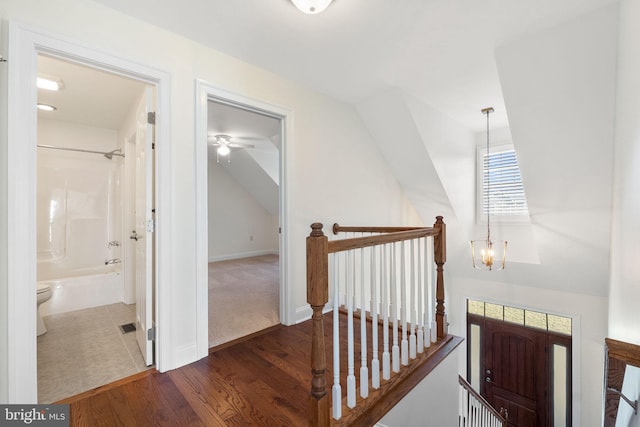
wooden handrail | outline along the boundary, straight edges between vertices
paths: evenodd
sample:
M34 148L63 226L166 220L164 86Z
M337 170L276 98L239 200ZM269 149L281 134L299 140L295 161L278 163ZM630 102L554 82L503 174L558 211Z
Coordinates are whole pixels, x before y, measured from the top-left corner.
M403 227L388 227L356 226L341 226L334 222L333 229L333 233L337 235L341 232L359 232L368 233L366 232L375 233L391 233L403 231L415 230L425 228L423 227L415 227L411 226Z
M311 363L312 378L311 385L309 424L313 426L329 426L330 422L329 410L330 402L327 391L325 375L326 371L326 360L322 311L328 300L328 254L432 236L434 240L434 259L436 266L436 308L435 312L437 335L438 339L446 338L447 334L445 307L443 266L446 261L446 227L442 216L438 216L433 227L344 227L334 223L333 229L334 233L345 232L360 232L383 233L369 236L329 241L322 231L323 226L320 222L311 225L312 231L307 238L307 300L312 310L312 340Z
M501 421L503 426L507 426L507 421L505 417L490 404L486 399L473 389L473 388L463 377L459 375L458 380L459 384L471 395L478 401L493 415L499 420Z
M415 239L423 237L434 236L438 235L439 230L432 227L426 227L422 228L415 228L393 232L386 234L368 236L329 241L328 253L334 253L367 247L402 241ZM353 230L360 227L347 227ZM371 231L371 228L366 229Z

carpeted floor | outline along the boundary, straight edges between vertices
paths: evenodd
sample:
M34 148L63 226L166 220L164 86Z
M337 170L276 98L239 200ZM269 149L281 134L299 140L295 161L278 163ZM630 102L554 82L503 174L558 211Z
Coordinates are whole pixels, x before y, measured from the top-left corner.
M250 334L280 323L279 316L279 255L265 255L255 257L209 263L209 346L213 347Z

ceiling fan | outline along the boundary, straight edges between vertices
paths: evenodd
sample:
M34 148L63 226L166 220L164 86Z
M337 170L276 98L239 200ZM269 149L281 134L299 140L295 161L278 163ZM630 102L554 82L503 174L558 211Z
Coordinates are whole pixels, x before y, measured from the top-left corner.
M227 157L229 163L230 161L230 154L232 148L254 148L253 144L237 141L236 140L241 138L233 138L233 142L231 136L224 134L217 134L209 137L210 145L217 148L216 153L218 163L220 156Z

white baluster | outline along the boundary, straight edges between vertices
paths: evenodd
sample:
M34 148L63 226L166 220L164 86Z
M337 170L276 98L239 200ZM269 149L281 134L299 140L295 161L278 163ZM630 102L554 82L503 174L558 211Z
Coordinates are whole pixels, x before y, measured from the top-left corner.
M402 329L401 352L401 362L404 366L408 365L408 351L407 328L407 290L406 273L405 250L405 241L401 241L401 246L401 292L401 317Z
M423 304L424 298L423 294L424 292L424 285L423 281L422 268L424 261L423 256L421 256L421 249L420 240L417 241L417 271L418 279L417 277L418 294L416 302L417 308L417 314L418 328L416 333L417 337L417 349L418 353L423 353L424 349L424 331L423 327L424 323Z
M409 340L409 356L411 359L415 359L417 350L416 331L416 311L415 307L416 301L416 286L417 286L415 274L415 259L414 242L413 238L410 242L410 287L411 285L410 302L408 305L410 312L411 324Z
M424 253L425 261L423 266L424 274L424 301L423 299L424 307L423 319L424 325L424 347L429 349L431 342L430 321L430 311L431 303L430 296L431 278L430 269L431 261L429 249L429 245L433 238L425 238L424 243Z
M378 296L378 283L376 275L376 255L375 246L371 246L371 284L372 302L371 306L372 324L372 348L371 377L372 387L377 390L380 386L380 369L378 355L378 311L379 307Z
M383 271L381 279L382 281L382 287L381 291L382 297L383 334L382 374L382 378L386 380L390 380L390 369L389 336L389 280L388 273L390 270L387 260L387 245L382 246L382 260L381 262Z
M395 372L399 372L400 368L400 349L398 341L398 299L396 282L397 284L396 269L396 246L393 242L392 260L391 267L392 269L390 286L391 286L392 317L393 323L393 329L392 364L392 370Z
M429 286L430 294L430 322L431 320L430 333L431 337L430 338L431 342L435 343L437 340L437 326L435 321L436 305L436 293L435 289L436 283L435 276L436 272L435 265L435 261L433 244L430 244L429 247L429 273L430 282Z
M355 270L353 251L348 251L348 273L349 279L347 285L348 289L347 293L348 323L348 335L347 339L348 343L348 365L347 388L347 406L351 408L355 407L356 403L356 383L354 361L354 340L353 317L355 286Z
M332 389L332 410L333 418L337 420L341 418L342 402L341 398L340 369L340 364L339 315L339 305L340 307L339 296L340 289L339 282L339 258L337 253L333 253L334 275L334 282L333 321L333 361L334 383Z
M360 294L361 298L360 305L360 317L361 353L360 384L360 394L362 398L368 397L369 389L369 383L367 361L367 329L365 296L364 267L365 261L364 252L364 248L360 248Z

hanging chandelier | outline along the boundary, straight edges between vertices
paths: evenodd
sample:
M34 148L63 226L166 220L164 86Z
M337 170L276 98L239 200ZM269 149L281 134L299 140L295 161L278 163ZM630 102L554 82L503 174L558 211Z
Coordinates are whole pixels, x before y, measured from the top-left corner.
M486 133L487 137L486 142L486 153L483 160L484 162L483 172L484 180L483 191L486 197L487 231L486 239L476 240L471 240L471 251L474 268L483 270L496 271L504 269L506 259L507 241L492 241L490 232L491 200L491 173L490 162L489 139L489 115L495 110L491 107L481 109L482 114L486 114L487 126Z

